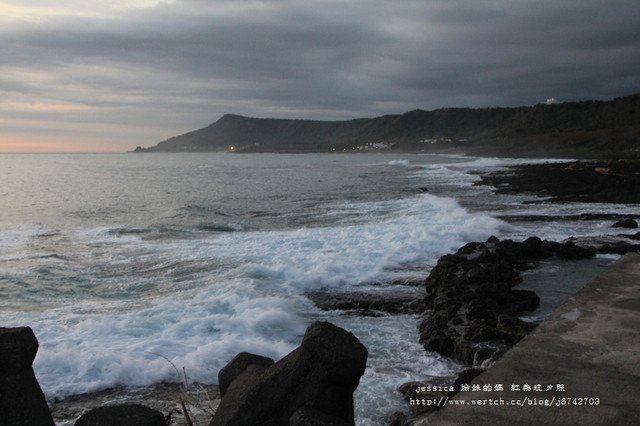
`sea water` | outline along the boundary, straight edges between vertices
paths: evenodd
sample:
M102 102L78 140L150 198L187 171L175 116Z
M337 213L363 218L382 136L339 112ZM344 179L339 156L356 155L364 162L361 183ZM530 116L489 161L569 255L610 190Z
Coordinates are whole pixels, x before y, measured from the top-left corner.
M608 221L506 223L495 216L514 214L554 214L637 211L635 206L542 203L522 205L536 197L494 194L489 187L474 186L479 174L524 161L417 154L202 154L0 154L0 325L32 327L41 345L33 368L48 399L120 386L146 386L179 379L168 359L196 382L216 383L218 370L241 350L279 359L298 345L307 326L315 320L328 320L353 332L369 349L367 370L356 393L357 424L383 424L390 413L407 407L395 389L403 382L455 372L460 367L439 356L426 353L418 342L418 315L357 316L319 310L304 295L311 291L326 291L413 292L420 298L424 288L397 286L398 281L424 279L439 257L470 241L484 240L490 236L521 238L532 235L555 239L605 233Z

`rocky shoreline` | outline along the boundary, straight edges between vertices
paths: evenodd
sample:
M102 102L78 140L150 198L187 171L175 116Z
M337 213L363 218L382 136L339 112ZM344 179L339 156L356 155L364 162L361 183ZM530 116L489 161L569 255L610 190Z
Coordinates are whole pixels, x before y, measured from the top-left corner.
M575 202L635 204L640 202L640 160L599 160L597 161L577 161L566 163L529 164L513 166L503 171L498 171L483 175L476 185L489 185L496 188L495 192L509 194L531 194L546 198L550 201L566 201Z
M423 283L426 293L425 299L411 302L408 296L386 297L382 301L380 294L353 293L313 294L308 296L322 309L340 310L346 315L380 315L400 313L418 313L423 317L418 327L421 342L426 350L451 358L464 367L458 375L404 383L398 389L408 403L409 412L395 412L389 422L393 425L404 425L421 415L438 409L436 405L426 405L419 402L454 396L461 387L494 363L502 354L535 328L537 323L524 321L519 318L538 307L539 297L532 291L515 288L522 280L521 273L535 267L541 261L555 258L558 262L589 259L598 254L621 254L640 251L640 245L630 240L628 235L612 235L594 238L570 239L563 242L547 241L534 236L520 242L492 237L485 242L467 243L454 253L442 256Z
M347 293L311 292L307 296L319 309L339 311L346 315L371 316L411 314L421 316L418 328L420 342L426 351L435 352L454 360L462 366L461 373L448 377L434 377L402 384L397 388L407 401L408 411L393 414L388 423L399 426L411 423L425 413L436 410L438 406L425 404L426 400L452 396L537 326L534 322L522 320L522 316L538 307L539 297L532 291L515 287L522 281L522 273L546 259L568 260L587 259L599 254L621 254L640 251L640 232L625 234L613 233L596 237L570 238L562 242L546 241L534 236L519 242L492 237L485 241L466 244L453 253L442 256L424 281L409 280L390 283L392 290L379 293L362 291ZM342 341L347 349L343 358L358 366L366 356L350 333L329 324L319 326L327 336L318 338L324 343L317 345L308 342L278 362L249 354L233 360L220 373L221 393L215 386L207 390L216 411L221 400L225 408L212 424L231 424L222 417L243 416L262 399L271 397L269 388L279 389L287 382L286 392L276 392L280 401L264 409L274 424L327 424L353 424L352 394L359 377L343 375L335 360L322 351L334 341ZM478 184L495 186L497 192L535 194L552 201L574 201L628 203L640 203L640 162L623 161L585 162L515 166L508 170L485 175ZM97 411L102 420L108 415L129 415L137 413L159 421L158 412L162 412L165 424L180 424L185 421L184 412L190 409L175 402L175 395L182 391L175 386L160 384L133 401L125 391L122 398L113 398L114 391L72 397L54 403L54 419L70 423L86 409L104 404L127 403L120 413ZM563 220L611 220L613 229L636 229L636 218L625 214L582 213L576 216L522 217L504 216L504 220L528 221ZM336 382L345 388L338 412L333 412L325 394L335 391ZM314 408L302 401L297 405L289 405L287 397L308 392L318 403ZM130 402L152 406L153 410L132 408ZM208 422L211 416L201 412L200 421ZM256 388L268 389L257 396L252 392ZM29 376L30 367L21 374ZM28 354L35 353L31 344ZM302 381L307 388L298 388ZM230 386L235 389L228 397Z
M484 242L467 243L454 253L442 256L423 283L426 293L424 298L416 296L414 282L402 283L407 290L392 297L364 292L346 293L312 293L307 296L322 309L340 311L347 315L375 316L401 314L422 314L422 320L418 326L421 342L427 351L435 352L455 360L466 368L458 375L404 383L397 389L408 402L408 412L394 414L389 420L390 424L399 425L409 424L421 415L436 410L437 406L421 404L420 401L452 396L534 328L537 324L521 320L520 316L535 309L540 301L533 291L514 288L521 280L521 272L532 268L542 260L552 258L560 260L588 259L599 253L624 253L628 251L640 252L640 245L634 242L640 238L640 234L591 238L571 239L561 243L531 237L521 242L491 238ZM108 414L117 416L132 412L145 416L162 412L167 424L183 424L185 409L197 413L197 407L182 407L176 402L184 393L180 386L160 385L163 389L148 389L133 400L125 391L120 399L114 390L88 395L72 397L55 403L53 415L57 422L64 421L68 424L89 408L98 408L101 404L126 403L122 412L106 413L99 412L102 419ZM221 370L220 384L226 390L231 382L251 365L251 384L243 387L235 397L227 400L239 400L257 386L253 382L275 362L270 359L268 365L254 360L251 354L249 362L239 363L244 366L229 380ZM313 370L314 355L290 355L275 364L288 366L279 368L278 377L292 377ZM297 413L299 424L324 418L324 411L302 411ZM209 394L215 410L225 392L212 388ZM333 419L337 424L353 424L353 416L348 415L340 421ZM132 403L152 406L152 411L133 408ZM207 422L212 416L201 412L198 419ZM313 374L305 382L307 387L319 377ZM316 347L316 351L326 347L330 339ZM355 390L352 377L348 395ZM329 323L330 334L344 331L335 331ZM353 342L348 345L357 347L360 342ZM242 408L233 408L239 413L245 412ZM294 410L283 415L294 416ZM270 380L293 382L278 378ZM228 365L239 364L234 360ZM348 342L353 339L345 335ZM217 424L228 424L217 420Z
M306 296L322 309L338 311L345 315L372 316L403 314L421 315L422 319L418 326L420 340L426 351L435 352L457 361L463 368L459 374L447 377L436 377L401 384L398 389L408 403L408 412L397 412L389 420L390 424L399 425L409 424L422 415L435 410L438 406L421 404L420 401L453 396L461 387L490 366L506 351L536 327L535 323L524 321L519 317L539 307L539 297L532 291L515 288L522 280L521 273L532 268L545 259L567 260L588 259L599 253L623 254L629 251L640 252L640 233L631 235L619 234L591 238L569 239L563 242L546 241L534 236L519 242L491 237L486 241L465 244L454 253L442 256L427 278L417 287L414 281L393 282L393 292L373 293L362 291L348 293L322 292L310 293ZM180 389L165 390L158 393L156 389L134 400L128 398L126 402L144 403L162 412L169 411L171 424L179 424L184 419L183 410L175 401ZM228 365L243 364L239 371L227 378L229 367L220 372L220 393L212 388L210 395L217 405L231 382L251 364L255 374L275 363L271 360L266 364L257 355L250 355L248 362L231 361ZM55 404L57 408L54 412L58 420L76 417L82 413L81 402L88 404L83 408L96 407L100 397L96 394L69 398ZM157 399L164 399L162 404L149 404ZM200 413L200 420L208 420L206 413ZM106 391L113 402L113 391ZM254 385L244 388L247 393ZM197 407L189 410L197 413Z

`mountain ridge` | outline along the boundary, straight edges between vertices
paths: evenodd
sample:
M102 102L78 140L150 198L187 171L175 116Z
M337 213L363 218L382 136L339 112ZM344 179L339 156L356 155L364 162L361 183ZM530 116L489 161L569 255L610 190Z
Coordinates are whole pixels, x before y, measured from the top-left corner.
M609 156L640 157L640 93L604 101L593 100L514 107L472 108L442 108L428 111L417 109L401 114L390 114L377 117L334 121L295 119L257 118L227 113L209 126L167 139L150 148L136 148L135 152L196 152L219 151L250 152L318 152L384 150L435 152L455 152L480 155L553 156Z

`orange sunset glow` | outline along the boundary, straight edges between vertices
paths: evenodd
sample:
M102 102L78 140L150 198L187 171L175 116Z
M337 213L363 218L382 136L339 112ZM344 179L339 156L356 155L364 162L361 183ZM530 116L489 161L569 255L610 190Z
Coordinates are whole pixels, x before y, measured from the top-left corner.
M58 140L53 138L41 139L35 139L24 137L13 137L9 136L0 138L0 153L5 152L5 153L48 152L117 152L121 151L111 146L107 146L93 145L93 151L87 151L87 141L74 141Z

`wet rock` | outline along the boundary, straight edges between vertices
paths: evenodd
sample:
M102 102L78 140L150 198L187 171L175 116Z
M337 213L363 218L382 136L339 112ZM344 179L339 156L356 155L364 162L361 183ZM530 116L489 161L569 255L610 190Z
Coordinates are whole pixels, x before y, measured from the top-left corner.
M640 239L640 232L633 235L620 234L616 235L606 235L587 237L570 238L569 241L573 243L577 246L592 248L598 253L603 254L616 254L623 255L629 252L640 252L640 244L633 243L633 241Z
M512 288L521 282L519 270L527 269L536 261L554 256L563 259L581 259L595 256L595 248L577 245L572 241L562 243L544 241L537 237L531 237L522 242L507 240L501 241L492 235L485 243L476 242L465 244L454 254L442 256L426 280L426 312L419 326L420 340L426 350L440 353L464 364L478 366L494 360L533 329L535 325L521 321L518 317L537 308L539 304L539 298L534 292Z
M313 301L316 306L323 310L341 310L352 311L358 314L366 315L372 313L416 314L424 312L425 306L424 301L413 293L411 294L376 294L360 292L342 293L314 292L306 294L308 298Z
M299 347L274 364L265 368L257 374L250 372L251 366L233 380L229 385L210 426L229 425L286 425L290 422L297 424L304 419L334 418L348 424L354 424L353 394L365 369L367 356L367 350L352 333L326 322L317 322L309 326Z
M43 393L33 371L32 364L39 347L36 337L30 327L20 327L16 328L0 328L0 425L15 426L27 425L42 426L54 425L53 420Z
M162 413L140 404L129 404L125 405L108 406L96 408L84 414L75 422L75 426L166 426L165 419Z
M595 162L591 161L568 163L529 164L512 166L507 170L495 171L483 176L475 185L490 185L496 188L495 193L508 193L517 194L528 193L548 198L552 201L598 202L631 204L640 202L640 176L638 172L638 161L618 160L612 161L600 160ZM596 172L607 169L611 172L604 174Z
M576 245L571 241L567 241L557 250L556 254L559 258L564 259L584 259L592 257L595 255L595 249L591 248L587 248L580 246Z
M627 219L623 219L616 222L611 227L615 227L631 229L638 228L638 223L634 219L628 218Z

